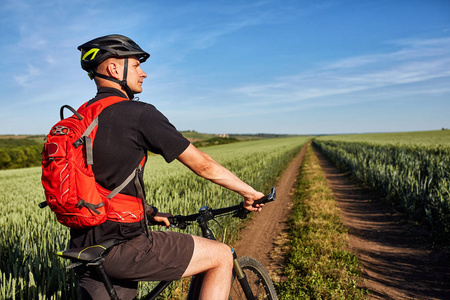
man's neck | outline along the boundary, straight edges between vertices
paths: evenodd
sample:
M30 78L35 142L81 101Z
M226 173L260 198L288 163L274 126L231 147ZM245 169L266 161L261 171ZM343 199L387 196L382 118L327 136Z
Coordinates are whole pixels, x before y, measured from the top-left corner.
M102 80L104 79L97 81L97 89L99 92L101 88L113 88L119 91L123 94L125 98L128 98L127 94L123 87L120 85L116 83L106 80Z
M102 98L108 96L114 96L112 95L118 96L123 98L128 99L128 98L125 92L124 92L119 89L111 87L99 87L97 91L96 99L98 97Z

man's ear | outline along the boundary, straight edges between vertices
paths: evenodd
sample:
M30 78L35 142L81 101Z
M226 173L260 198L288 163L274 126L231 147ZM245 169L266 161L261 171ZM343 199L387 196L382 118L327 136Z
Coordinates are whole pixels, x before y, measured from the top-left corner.
M120 80L121 73L120 69L120 65L115 60L111 60L107 66L106 69L108 73L109 76L114 78Z

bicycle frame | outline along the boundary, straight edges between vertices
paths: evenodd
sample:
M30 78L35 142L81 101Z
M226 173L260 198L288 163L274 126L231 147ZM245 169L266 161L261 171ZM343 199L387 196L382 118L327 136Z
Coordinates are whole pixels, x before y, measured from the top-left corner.
M202 232L202 236L212 240L216 240L212 230L208 227L208 222L217 216L234 211L234 217L245 218L249 212L243 208L243 202L239 205L217 209L210 209L205 206L200 208L199 213L186 216L176 216L169 219L170 223L181 229L185 229L192 221L196 221L198 226ZM86 266L93 267L97 270L108 292L111 299L119 299L115 290L103 266L104 257L108 251L105 247L101 246L104 250L99 254L98 258L86 263ZM237 255L232 248L233 257L234 261L233 265L233 269L247 299L254 300L255 298L248 283L246 276L239 263ZM199 299L203 281L204 274L197 274L192 277L187 299L192 300ZM155 300L173 281L161 281L143 300ZM272 188L270 194L254 202L254 204L262 204L275 200L276 194L275 188ZM58 255L68 258L70 257L62 252ZM153 223L152 225L162 225ZM81 263L76 263L76 265Z
M202 237L213 240L217 240L208 225L208 221L213 218L215 214L218 215L225 213L229 211L235 211L237 207L232 207L224 209L212 210L208 210L208 207L202 207L199 211L200 216L196 218L198 225L202 232ZM237 275L237 277L243 289L247 299L251 300L255 299L254 295L253 295L246 278L245 274L241 268L237 260L237 255L233 248L232 250L233 258L233 268ZM203 281L204 274L198 274L193 276L187 298L188 300L192 300L199 299Z

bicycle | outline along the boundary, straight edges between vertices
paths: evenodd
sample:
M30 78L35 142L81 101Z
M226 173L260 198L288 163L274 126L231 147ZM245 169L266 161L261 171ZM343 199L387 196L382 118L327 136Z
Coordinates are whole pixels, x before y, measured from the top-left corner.
M253 258L244 256L238 257L235 251L232 249L234 260L233 266L232 283L229 299L233 300L238 299L246 299L251 300L264 299L277 300L277 295L273 283L264 267L258 261ZM96 269L109 294L110 298L114 300L119 299L110 279L103 266L104 258L112 247L122 242L118 240L108 240L101 244L83 248L70 249L58 252L59 256L76 261L66 268L73 268L81 266L91 267ZM223 208L216 209L212 209L206 206L201 207L197 213L183 216L179 215L169 218L172 228L186 229L188 226L196 224L200 229L204 238L215 240L214 234L207 223L219 216L231 215L244 220L250 212L243 207L243 201L240 204ZM202 284L202 274L198 274L192 277L187 298L189 300L199 298L200 291ZM156 286L143 300L152 300L159 296L172 282L170 281L161 281ZM270 194L254 202L254 204L264 204L276 200L276 189L272 188ZM163 224L153 223L149 225L161 225Z

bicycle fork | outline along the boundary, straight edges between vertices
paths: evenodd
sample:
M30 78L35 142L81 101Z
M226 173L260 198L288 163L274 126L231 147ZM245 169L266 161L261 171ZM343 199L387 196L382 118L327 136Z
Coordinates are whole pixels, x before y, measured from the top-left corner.
M237 259L237 255L233 248L232 250L233 256L233 268L236 274L236 278L237 278L243 290L245 295L248 300L256 300L250 287L246 276Z

